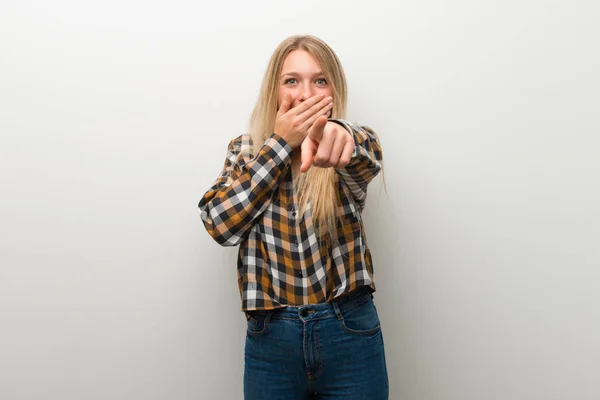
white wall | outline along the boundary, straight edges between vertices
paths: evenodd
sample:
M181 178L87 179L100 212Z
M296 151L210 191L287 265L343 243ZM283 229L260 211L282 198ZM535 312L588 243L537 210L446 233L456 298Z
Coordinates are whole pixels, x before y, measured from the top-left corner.
M227 2L112 0L98 1L3 1L0 6L0 399L5 400L64 400L241 399L245 325L236 284L235 249L219 247L205 232L195 206L221 169L228 141L243 132L269 55L278 43L292 33L313 33L330 43L342 59L350 83L350 119L374 127L385 147L387 196L378 180L372 185L365 217L378 280L377 302L384 328L393 400L595 400L600 398L600 235L599 78L599 6L594 1L465 1L343 2L231 1Z

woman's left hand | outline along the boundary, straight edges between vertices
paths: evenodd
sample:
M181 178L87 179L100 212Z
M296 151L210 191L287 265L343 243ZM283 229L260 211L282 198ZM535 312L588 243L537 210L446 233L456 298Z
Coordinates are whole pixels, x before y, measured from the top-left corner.
M307 172L311 165L324 168L334 167L335 168L344 168L349 164L355 145L353 136L343 127L336 123L328 121L326 116L322 116L316 120L309 130L308 134L301 146L301 159L302 161L300 171Z

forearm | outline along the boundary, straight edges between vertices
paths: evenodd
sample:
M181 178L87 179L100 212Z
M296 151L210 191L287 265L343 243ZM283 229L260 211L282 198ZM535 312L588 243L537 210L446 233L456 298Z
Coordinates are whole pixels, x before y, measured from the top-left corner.
M276 135L272 135L259 150L254 158L245 164L233 164L224 170L221 176L199 202L200 215L209 234L221 245L237 245L242 241L256 220L264 211L270 203L272 195L278 186L283 174L287 172L291 162L291 148L283 139Z
M372 180L382 170L382 150L376 133L370 128L339 119L330 120L340 125L346 129L352 136L354 140L354 147L350 161L345 167L336 169L339 175L346 184L361 207L364 206L367 186Z

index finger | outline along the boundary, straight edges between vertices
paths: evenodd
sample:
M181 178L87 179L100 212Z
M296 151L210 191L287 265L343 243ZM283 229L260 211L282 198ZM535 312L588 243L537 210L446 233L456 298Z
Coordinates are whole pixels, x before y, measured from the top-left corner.
M293 108L294 113L297 115L301 114L320 101L324 98L324 94L317 94L304 101L299 105Z
M328 119L324 116L320 116L313 124L311 128L309 130L309 137L318 143L320 143L323 135L324 129L327 123Z

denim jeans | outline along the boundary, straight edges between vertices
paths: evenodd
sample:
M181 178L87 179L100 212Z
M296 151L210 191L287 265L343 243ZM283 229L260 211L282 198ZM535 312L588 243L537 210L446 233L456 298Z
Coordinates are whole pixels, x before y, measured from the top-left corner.
M364 288L336 302L306 305L271 311L247 311L247 330L245 347L244 400L306 400L311 399L344 400L387 400L389 389L382 330L372 294Z

